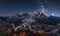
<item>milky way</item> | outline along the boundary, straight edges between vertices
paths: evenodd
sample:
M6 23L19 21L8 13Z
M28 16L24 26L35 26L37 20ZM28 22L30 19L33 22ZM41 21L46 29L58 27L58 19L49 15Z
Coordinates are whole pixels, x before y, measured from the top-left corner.
M13 13L13 14L17 13L21 11L34 11L38 9L39 11L40 9L40 2L41 4L40 0L0 0L0 15L8 14L9 13ZM60 10L60 0L47 0L47 3L44 5L46 5L45 10L46 10L48 14L55 13L57 15L59 15L60 11L59 8Z

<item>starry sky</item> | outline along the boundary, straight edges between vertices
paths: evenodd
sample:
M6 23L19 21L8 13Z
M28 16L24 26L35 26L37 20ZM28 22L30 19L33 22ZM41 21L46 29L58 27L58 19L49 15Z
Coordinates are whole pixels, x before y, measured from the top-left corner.
M40 1L42 0L0 0L0 15L13 14L19 13L20 12L29 11L27 12L33 11L40 10L41 7L39 6L41 6L41 2ZM46 13L50 14L53 13L58 16L60 16L60 0L44 0L45 2L44 1L45 9Z

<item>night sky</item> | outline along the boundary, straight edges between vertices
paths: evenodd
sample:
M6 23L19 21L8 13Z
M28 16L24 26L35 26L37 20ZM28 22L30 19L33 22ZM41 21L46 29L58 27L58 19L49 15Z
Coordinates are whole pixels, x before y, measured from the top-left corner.
M41 5L40 0L0 0L0 15L5 15L11 13L9 14L14 14L18 13L22 11L22 12L27 11L29 12L32 11L40 10L41 6L40 8ZM47 0L47 2L45 2L45 11L49 14L53 13L58 16L60 16L60 0Z

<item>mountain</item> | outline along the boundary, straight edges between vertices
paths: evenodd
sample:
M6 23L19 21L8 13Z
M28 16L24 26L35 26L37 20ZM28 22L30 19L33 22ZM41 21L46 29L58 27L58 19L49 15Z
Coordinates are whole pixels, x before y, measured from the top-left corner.
M54 16L48 16L50 17L42 18L36 19L39 23L46 24L55 25L59 23L60 23L60 17Z

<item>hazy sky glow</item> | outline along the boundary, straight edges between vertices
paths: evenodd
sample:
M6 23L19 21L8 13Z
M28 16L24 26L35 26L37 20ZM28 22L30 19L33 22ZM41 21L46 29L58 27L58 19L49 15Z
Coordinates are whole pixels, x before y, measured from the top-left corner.
M40 2L39 1L41 0L0 0L0 15L5 15L9 13L15 14L20 12L21 11L33 11L38 9L39 11L40 9ZM47 0L47 3L44 5L46 5L45 10L46 10L48 14L54 13L54 14L59 16L60 14L60 0Z

